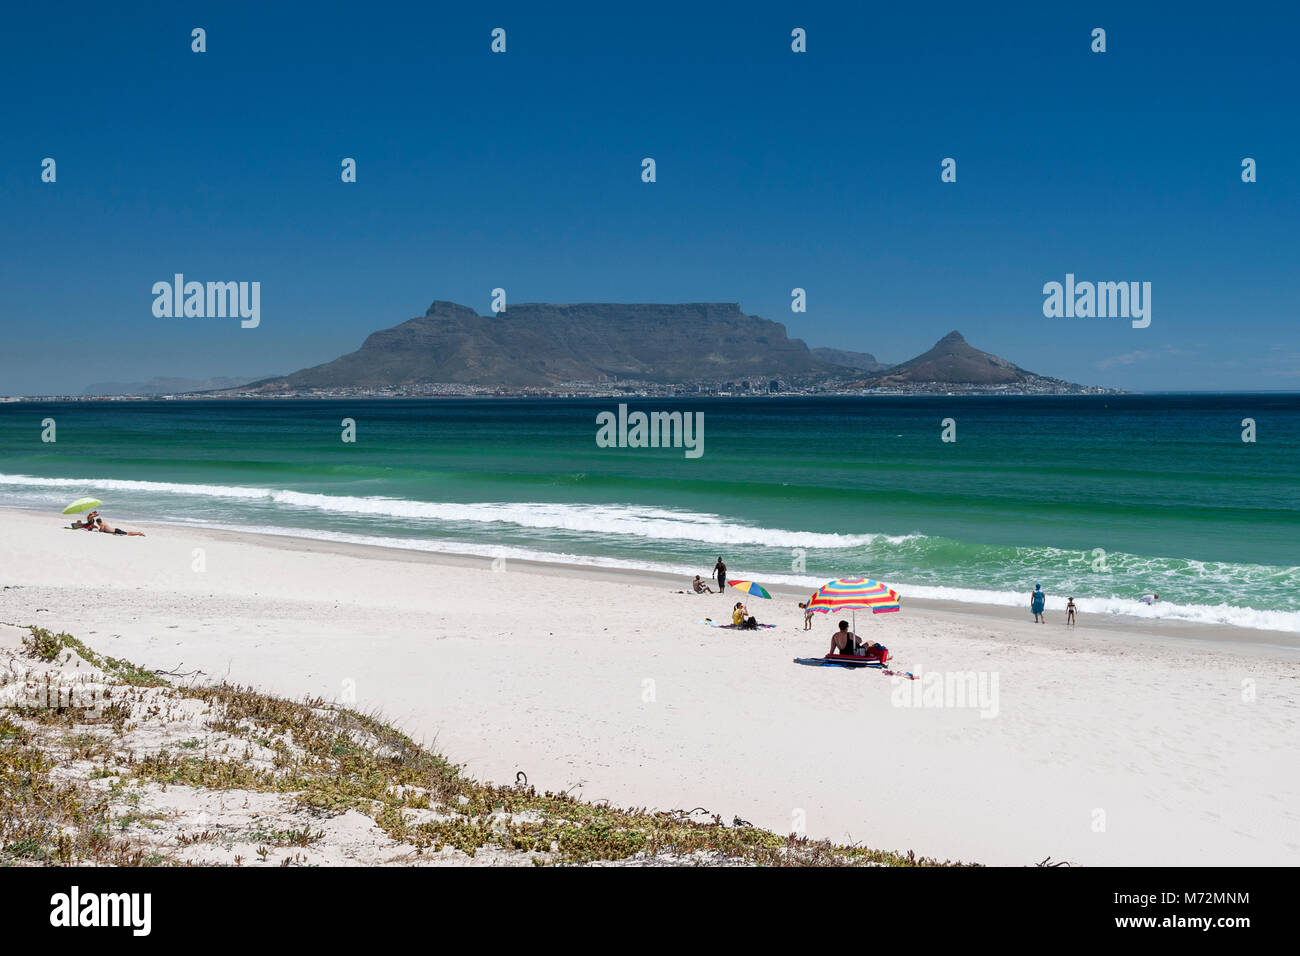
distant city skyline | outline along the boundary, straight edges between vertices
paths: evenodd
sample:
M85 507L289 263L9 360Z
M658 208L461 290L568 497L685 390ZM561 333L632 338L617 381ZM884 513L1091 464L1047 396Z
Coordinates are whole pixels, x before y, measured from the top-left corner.
M628 11L507 4L490 9L381 11L323 2L309 14L239 3L208 9L150 5L117 10L76 3L56 17L41 7L12 9L0 41L0 77L8 94L1 159L0 394L80 393L89 383L288 374L356 350L367 335L421 314L437 298L490 314L494 288L513 302L739 302L744 312L783 323L792 339L903 362L956 328L974 345L1041 375L1134 391L1300 389L1298 190L1293 173L1296 10L1279 5L1232 18L1101 4L1082 12L1034 7L888 9L664 4ZM156 316L154 286L179 274L200 282L259 283L261 320ZM1098 285L1137 283L1150 320L1045 314L1046 285L1070 276ZM793 29L806 30L807 53L791 50ZM490 50L496 27L506 30L506 53ZM791 312L793 289L805 290L806 312ZM1106 30L1106 52L1092 52L1094 28ZM192 52L193 29L203 28L206 52ZM340 175L347 158L356 160L356 182ZM42 182L44 159L54 159L54 182ZM644 159L654 159L655 182L643 182ZM956 182L941 178L947 158L955 160ZM1242 181L1247 158L1258 181Z

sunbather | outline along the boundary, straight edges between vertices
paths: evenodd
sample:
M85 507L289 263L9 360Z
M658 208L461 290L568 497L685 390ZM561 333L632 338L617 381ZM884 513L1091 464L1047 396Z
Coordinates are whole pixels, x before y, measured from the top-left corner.
M849 628L849 621L840 620L838 624L839 630L832 636L829 654L853 655L856 648L861 645L861 641Z
M127 531L110 525L101 518L96 518L96 530L103 533L125 536L145 536L143 532L133 531Z
M836 654L846 656L871 656L871 649L881 647L878 643L868 640L864 640L849 630L849 622L841 620L838 624L839 630L832 637L832 642L829 654Z
M700 575L697 574L692 583L692 588L695 594L709 593L713 593L712 589L705 585Z

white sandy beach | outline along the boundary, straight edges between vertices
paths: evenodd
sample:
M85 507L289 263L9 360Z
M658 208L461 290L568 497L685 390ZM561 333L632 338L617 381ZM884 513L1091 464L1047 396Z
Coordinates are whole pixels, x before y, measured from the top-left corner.
M0 621L68 630L99 652L152 668L195 670L285 696L345 700L353 686L358 710L377 712L485 780L512 782L521 769L538 789L579 791L586 799L662 809L701 807L775 830L953 859L1018 866L1050 858L1085 865L1300 864L1300 639L1271 632L1082 621L1072 633L1054 613L1042 627L1015 610L908 603L900 614L858 617L858 632L889 645L899 668L915 673L976 672L997 680L996 714L978 707L897 707L895 682L879 672L795 666L791 658L824 654L834 622L819 616L809 634L791 595L747 603L777 629L745 634L702 626L701 617L725 618L737 596L672 594L685 583L646 575L511 562L499 572L486 560L127 522L150 536L126 538L64 530L58 516L0 510Z

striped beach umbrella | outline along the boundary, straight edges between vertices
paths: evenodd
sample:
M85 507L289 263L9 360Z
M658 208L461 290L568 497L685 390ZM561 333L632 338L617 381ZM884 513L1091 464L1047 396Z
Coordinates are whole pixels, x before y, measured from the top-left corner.
M763 587L752 581L734 580L730 580L729 586L747 594L761 598L770 599L771 595Z
M874 580L859 576L850 576L828 582L813 596L808 605L809 610L821 613L849 611L854 612L854 626L856 625L855 612L859 609L880 613L896 612L900 610L900 597L897 592Z

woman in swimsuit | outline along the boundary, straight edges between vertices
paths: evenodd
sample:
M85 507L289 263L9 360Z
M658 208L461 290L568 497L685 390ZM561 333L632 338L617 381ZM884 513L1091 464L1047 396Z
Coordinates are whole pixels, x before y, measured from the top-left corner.
M101 518L97 518L96 521L97 526L96 530L103 533L125 536L145 536L144 532L129 532L119 528L110 525Z
M863 642L849 630L849 622L841 620L838 624L840 630L832 636L832 642L829 654L835 654L849 656L854 655L856 648L863 646Z

